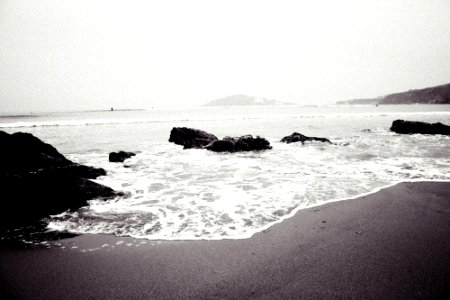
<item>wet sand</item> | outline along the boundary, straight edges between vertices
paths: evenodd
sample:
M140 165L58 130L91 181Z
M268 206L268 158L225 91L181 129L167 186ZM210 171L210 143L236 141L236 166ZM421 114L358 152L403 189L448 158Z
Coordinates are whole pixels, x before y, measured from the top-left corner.
M293 217L245 240L199 241L151 241L102 235L86 235L60 241L62 246L49 249L14 249L4 246L0 246L0 279L3 293L11 298L24 299L282 299L312 298L317 299L343 298L386 299L445 298L450 296L450 182L419 182L400 184L361 198L331 203L300 211Z

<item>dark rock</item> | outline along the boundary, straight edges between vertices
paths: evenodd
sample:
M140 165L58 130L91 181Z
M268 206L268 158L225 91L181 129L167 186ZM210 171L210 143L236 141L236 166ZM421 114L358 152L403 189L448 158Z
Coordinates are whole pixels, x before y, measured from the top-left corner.
M72 164L66 167L62 167L57 169L57 172L61 173L70 174L70 175L89 179L94 179L100 176L104 176L106 175L106 171L105 170L101 168L97 168L89 166L72 163Z
M111 152L109 155L109 161L112 162L122 162L126 159L131 158L131 157L136 155L135 153L131 152L120 151L118 152Z
M216 152L234 152L234 149L235 141L227 140L217 140L212 142L204 148Z
M296 132L295 132L290 135L282 138L281 141L287 143L300 142L303 144L307 141L317 141L321 142L330 143L331 145L331 141L329 139L325 138L313 137L309 137Z
M238 138L225 137L224 139L215 141L212 142L205 147L207 149L216 152L233 152L252 151L265 150L272 149L269 142L265 139L258 136L255 138L250 135L246 135Z
M208 133L204 131L190 128L182 127L174 127L171 131L169 141L174 143L180 145L184 146L184 149L195 148L202 148L205 146L218 139L215 135Z
M220 140L214 135L201 130L183 127L176 127L171 130L169 141L179 145L183 145L184 149L195 148L203 149L204 148L216 152L227 152L250 151L271 149L270 143L265 139L258 136L255 138L250 135L234 138L230 137L226 137Z
M267 150L272 149L269 142L265 139L258 136L254 139L251 135L247 135L239 138L236 142L235 147L235 151L248 151L263 150Z
M74 163L67 159L52 146L43 142L29 133L24 133L20 132L12 134L0 131L0 159L0 172L7 172L11 171L18 172L25 172L45 168L50 168L68 166Z
M417 133L422 134L435 134L450 135L450 126L445 125L441 123L431 123L419 122L400 120L395 120L392 124L390 130L397 133L406 134L413 134Z
M27 133L18 133L10 134L0 131L0 192L3 208L0 213L0 229L5 229L37 222L42 218L68 210L74 210L87 205L87 200L99 198L106 199L121 195L110 188L96 183L89 180L106 174L105 170L75 163L66 158L50 145Z
M118 195L115 191L108 187L93 182L85 178L61 173L54 170L50 171L42 171L35 174L25 174L22 176L0 176L0 189L5 207L1 212L0 228L11 227L32 223L52 214L57 214L69 210L74 210L87 205L87 200L96 198L105 199L111 198Z

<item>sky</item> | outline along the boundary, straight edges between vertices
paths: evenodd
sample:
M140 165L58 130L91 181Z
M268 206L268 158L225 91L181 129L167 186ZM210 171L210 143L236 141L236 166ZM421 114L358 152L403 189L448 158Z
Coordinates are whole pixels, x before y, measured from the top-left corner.
M358 98L369 98L396 92L450 83L450 0L307 1L185 0L146 1L82 0L0 0L0 112L63 111L118 108L186 107L200 105L215 99L235 94L242 94L307 105L331 104L337 101Z

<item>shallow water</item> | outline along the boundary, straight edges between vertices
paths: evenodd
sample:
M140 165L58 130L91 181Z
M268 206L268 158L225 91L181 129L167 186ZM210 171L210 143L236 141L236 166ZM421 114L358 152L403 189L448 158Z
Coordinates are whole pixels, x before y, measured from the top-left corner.
M288 216L296 210L338 199L351 198L400 181L417 180L450 180L450 137L422 135L398 135L388 131L392 121L399 118L418 121L450 123L450 106L431 106L413 105L409 106L268 107L200 108L188 110L153 111L96 112L53 114L18 119L0 118L0 127L8 132L21 131L30 132L53 145L70 159L85 164L106 168L108 174L95 180L115 189L128 192L128 196L108 201L91 201L89 206L72 213L64 213L53 217L48 227L54 230L66 230L76 233L103 233L153 239L207 239L244 238ZM202 129L222 137L226 135L237 136L245 134L260 135L268 139L273 147L271 151L227 154L195 149L187 150L167 142L171 127L182 126ZM333 145L318 142L302 144L283 144L278 140L294 131L311 136L326 137L333 141ZM108 163L108 153L117 150L133 151L138 154L123 164Z

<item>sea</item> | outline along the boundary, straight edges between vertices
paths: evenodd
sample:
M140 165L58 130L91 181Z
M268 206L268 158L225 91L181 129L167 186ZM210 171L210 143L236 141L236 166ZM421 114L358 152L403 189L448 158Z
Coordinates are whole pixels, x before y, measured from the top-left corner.
M279 106L199 107L184 109L115 110L14 115L0 115L0 130L11 133L20 131L31 133L54 147L72 161L106 169L107 175L93 180L126 194L108 201L90 200L89 205L74 212L62 212L45 220L48 231L82 234L107 234L153 240L211 240L247 238L291 216L299 210L333 201L352 199L404 181L450 181L450 137L441 135L399 135L388 130L393 121L397 119L450 124L450 105L360 105L302 106L285 105ZM272 144L273 150L239 153L216 153L201 149L187 149L168 142L172 127L187 127L199 129L212 133L219 137L250 135L264 137ZM331 139L332 144L313 142L285 144L280 139L294 132ZM122 163L108 162L108 153L119 150L130 151L138 154Z

